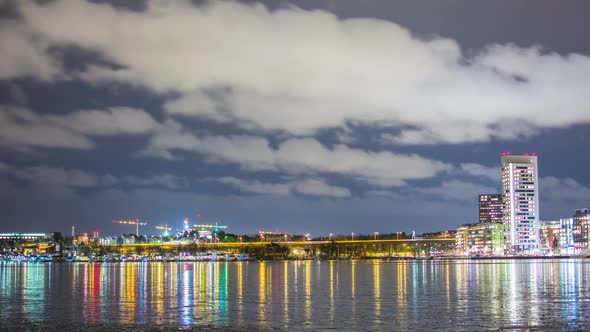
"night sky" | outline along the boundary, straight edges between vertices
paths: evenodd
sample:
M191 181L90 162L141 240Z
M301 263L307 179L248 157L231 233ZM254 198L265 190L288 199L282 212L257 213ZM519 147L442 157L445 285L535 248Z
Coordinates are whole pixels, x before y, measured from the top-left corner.
M149 223L141 232L156 233L155 225L180 225L185 217L204 223L218 222L229 226L227 232L244 233L276 229L290 233L335 234L439 231L478 221L477 194L500 192L499 164L502 151L538 153L541 220L570 217L575 209L590 206L590 178L587 133L590 128L590 42L590 1L397 1L385 0L229 2L181 1L6 1L0 3L0 231L69 231L72 224L82 233L96 229L108 234L135 232L133 227L113 224L112 219L138 218Z

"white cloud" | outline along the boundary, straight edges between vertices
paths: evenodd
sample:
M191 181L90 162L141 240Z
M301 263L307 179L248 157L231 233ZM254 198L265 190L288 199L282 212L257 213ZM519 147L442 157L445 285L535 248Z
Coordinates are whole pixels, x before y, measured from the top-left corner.
M4 174L32 182L36 184L53 185L77 188L87 188L110 187L119 184L123 181L133 186L140 187L161 187L171 189L183 189L187 188L189 183L187 179L182 177L167 173L143 177L130 175L120 179L110 174L99 175L92 172L76 169L67 169L60 167L37 166L20 168L0 162L0 174Z
M63 115L49 115L46 117L49 122L74 131L89 135L105 135L128 134L138 134L147 133L155 129L159 125L149 114L142 110L125 107L113 107L106 110L82 110Z
M249 180L251 181L236 178L234 177L224 177L217 180L220 181L219 182L232 185L237 188L243 191L261 194L265 194L277 196L282 196L289 195L291 190L290 186L288 184L274 183L265 183L255 180Z
M473 163L461 163L460 166L462 171L467 174L473 176L486 178L499 184L501 181L501 166L495 166L489 167L484 165Z
M20 169L3 163L0 168L0 172L6 173L12 176L22 179L30 181L34 183L56 185L62 186L83 188L106 187L112 186L120 182L117 178L110 174L98 175L91 172L75 169L54 168L45 166L40 166L28 167Z
M214 101L214 98L200 91L188 94L184 94L181 98L175 99L164 104L164 109L171 114L175 114L187 116L198 116L202 118L213 120L220 122L227 122L231 120L217 109L222 106L219 102Z
M544 177L539 180L539 184L540 198L547 201L558 202L563 205L569 206L573 214L573 209L590 206L590 188L581 184L573 179L569 178L559 178L551 176Z
M330 185L323 179L318 179L312 178L297 180L286 183L266 183L256 180L245 180L232 177L223 177L216 180L222 183L231 185L243 191L248 192L278 196L285 196L295 192L303 195L318 196L325 196L342 198L351 196L351 193L349 189L343 187Z
M63 76L61 73L62 69L57 61L47 53L49 43L23 24L15 20L8 20L4 19L0 24L0 39L2 42L2 47L0 47L0 79L11 79L23 77L33 77L44 81L51 80L59 76Z
M156 129L159 125L149 114L142 110L120 107L115 107L105 110L82 110L60 115L44 115L38 114L28 109L5 106L0 105L0 145L19 149L35 147L47 147L85 149L92 149L95 145L88 136L95 135L136 134L148 133Z
M141 154L169 158L175 158L171 151L180 150L202 153L212 162L235 163L248 170L258 170L281 171L293 174L305 174L326 173L348 175L359 180L380 186L404 186L407 180L429 178L452 169L450 165L437 161L427 159L414 154L398 154L387 151L374 152L351 148L344 145L338 145L328 148L314 139L290 139L273 148L265 138L254 136L210 136L198 137L183 130L181 125L173 121L169 121L152 137L148 146Z
M87 137L77 132L65 129L50 123L43 117L29 110L20 108L4 107L0 107L0 145L16 148L37 147L52 147L82 149L89 149L94 147L94 143Z
M19 2L26 27L39 36L33 46L43 49L43 45L76 46L100 53L104 59L119 66L115 69L94 64L78 76L89 81L118 82L144 85L156 91L181 93L181 97L166 104L170 113L197 116L224 122L229 121L248 128L277 129L299 134L311 134L320 128L344 126L350 120L375 126L408 128L388 139L397 144L423 144L481 142L492 138L515 139L536 134L540 128L564 127L590 121L586 97L590 84L590 58L585 55L544 53L537 47L521 48L511 45L492 45L467 59L454 40L437 37L427 40L415 38L406 29L387 21L364 18L342 19L324 11L307 11L292 7L271 12L259 4L251 5L228 1L213 1L202 6L194 6L188 1L159 2L149 0L146 12L132 12L97 3L62 1L43 3ZM218 89L221 96L214 100L204 92ZM17 33L4 28L3 33Z
M413 189L420 194L433 195L439 197L444 200L454 200L470 202L475 206L477 205L479 194L492 193L498 192L498 189L476 183L457 180L450 180L444 181L438 186L417 188Z
M180 123L170 119L169 119L156 129L154 134L150 138L148 146L143 150L138 153L141 156L145 156L158 157L166 159L176 159L170 150L192 150L201 143L198 138L192 134L185 131Z
M163 187L171 189L182 189L188 187L188 179L171 174L166 173L164 174L154 175L146 177L129 176L125 178L127 182L133 185L138 186L150 186Z
M293 188L296 192L307 195L321 196L344 197L350 197L351 193L349 189L344 187L336 186L332 186L327 183L322 179L306 179L301 181L293 183Z

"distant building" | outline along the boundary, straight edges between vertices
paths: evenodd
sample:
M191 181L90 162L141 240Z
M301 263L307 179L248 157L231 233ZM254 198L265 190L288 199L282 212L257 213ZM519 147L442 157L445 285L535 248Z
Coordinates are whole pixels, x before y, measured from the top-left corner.
M290 240L290 236L288 234L277 231L274 232L270 231L259 231L258 233L261 240L265 242L275 242L288 241Z
M502 194L483 194L479 196L479 223L493 223L497 222L502 223Z
M445 230L443 231L423 233L422 233L420 237L423 238L452 238L456 236L457 231L455 230Z
M590 219L590 209L580 209L576 210L573 216L573 237L575 252L578 253L588 253L590 236L589 237Z
M502 153L502 185L503 219L505 242L505 252L510 254L519 253L534 253L538 247L539 213L538 170L537 157L534 153L531 155L511 155L508 153Z
M539 248L554 251L558 251L561 247L561 240L560 242L562 228L561 221L541 221L539 228Z
M455 235L456 243L455 241L457 254L462 255L467 255L469 251L469 245L468 247L469 239L469 231L471 224L466 224L458 227L457 231Z
M504 243L504 238L503 223L478 223L476 224L467 224L459 227L456 234L456 244L458 254L465 255L500 255L503 253Z
M573 218L566 218L564 219L560 219L561 226L560 237L560 249L562 253L569 254L573 253L574 247L574 235Z
M88 233L82 233L77 235L76 235L73 240L73 244L76 245L88 245L89 243L89 238Z
M4 253L9 252L18 252L26 254L35 253L39 254L54 253L59 253L62 249L62 237L60 232L54 232L50 233L0 233L0 252Z

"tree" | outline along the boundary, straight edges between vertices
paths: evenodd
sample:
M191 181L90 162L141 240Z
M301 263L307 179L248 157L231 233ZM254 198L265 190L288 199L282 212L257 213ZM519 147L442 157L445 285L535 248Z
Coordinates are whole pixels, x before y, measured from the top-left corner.
M338 257L339 250L339 246L336 242L332 240L330 243L322 245L319 248L325 258L329 259L333 259Z

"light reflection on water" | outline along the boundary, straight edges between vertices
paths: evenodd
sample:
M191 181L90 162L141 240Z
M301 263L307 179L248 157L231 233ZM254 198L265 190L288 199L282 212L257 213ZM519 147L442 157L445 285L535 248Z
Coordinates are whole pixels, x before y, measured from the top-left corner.
M182 327L186 328L196 326L265 329L301 328L310 330L323 328L376 330L439 329L479 330L484 329L516 329L587 330L590 325L584 318L584 313L590 312L590 260L568 260L430 261L405 261L386 263L375 261L323 261L168 263L79 263L45 264L0 262L0 322L23 321L39 323L57 321L133 324Z

